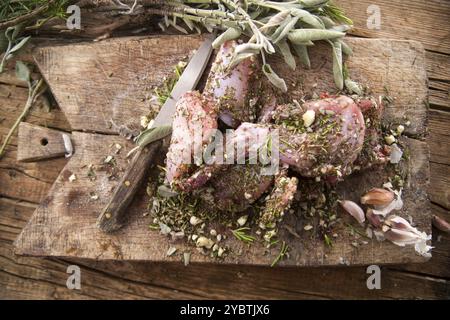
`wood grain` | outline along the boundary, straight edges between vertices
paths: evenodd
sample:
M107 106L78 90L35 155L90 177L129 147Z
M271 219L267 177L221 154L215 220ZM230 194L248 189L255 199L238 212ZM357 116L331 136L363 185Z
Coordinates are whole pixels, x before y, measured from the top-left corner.
M157 141L138 150L134 156L127 169L120 179L120 180L110 199L110 201L103 210L97 220L97 226L103 231L109 233L117 230L122 227L127 218L129 204L132 202L135 195L138 190L145 187L144 182L144 178L148 169L152 165L156 158L156 155L162 144L162 141Z
M31 216L35 207L27 203L0 198L0 244L0 260L1 264L0 277L0 298L33 299L223 299L329 299L341 298L354 299L372 299L376 298L393 299L403 298L422 299L446 299L448 295L449 282L436 276L448 274L446 265L448 261L449 243L448 238L433 242L436 252L431 260L424 264L417 265L382 267L382 290L367 290L366 283L367 276L365 267L286 268L278 268L275 273L272 268L264 267L210 265L194 264L185 267L181 262L164 263L110 261L91 261L79 259L67 259L20 257L13 254L12 242ZM80 265L82 277L81 290L70 290L66 289L67 267L72 264ZM422 276L414 269L409 272L402 271L409 267L428 272L427 276Z
M450 54L450 27L448 23L450 20L450 3L445 0L433 0L425 2L418 0L403 1L401 0L378 0L374 1L368 0L357 1L341 0L336 0L336 4L340 6L353 21L355 28L351 33L360 36L378 38L396 38L421 41L429 50ZM368 6L376 6L380 9L381 21L380 29L369 29L367 25L367 21L370 15L368 12Z
M38 67L47 82L51 84L51 89L59 105L65 114L73 130L83 130L108 133L118 133L118 128L123 126L132 129L139 129L137 117L148 113L150 106L149 100L153 92L153 88L161 83L164 78L173 72L173 68L180 60L184 60L192 51L198 48L202 40L200 37L169 37L151 37L142 42L138 39L120 39L108 40L97 43L86 43L77 45L49 47L38 49L35 55Z
M66 152L63 137L63 132L34 125L24 122L19 124L18 135L18 145L17 160L27 162L37 161L60 157L64 156ZM70 133L66 135L70 137Z
M71 256L84 258L165 261L179 260L181 253L192 249L184 243L177 243L178 253L169 258L164 255L169 244L164 236L148 231L149 220L140 216L145 212L146 198L142 196L132 203L129 214L129 225L110 236L101 233L95 229L95 218L103 205L109 201L111 192L118 182L109 180L107 170L98 173L95 183L89 180L84 169L92 164L99 164L109 151L107 147L121 141L121 137L73 132L73 138L78 151L65 168L17 241L17 253L31 255ZM395 93L394 102L386 111L386 120L397 123L410 119L412 124L407 130L407 135L420 136L425 133L426 107L426 80L423 49L417 42L399 41L385 41L351 38L347 40L354 48L354 54L348 61L352 70L361 70L352 76L365 83L370 83L375 94L383 94L386 85ZM384 263L423 261L412 248L400 249L390 244L373 242L361 249L353 247L354 237L344 234L332 248L326 248L319 237L311 237L303 232L303 223L292 215L285 222L302 234L302 242L293 237L283 228L281 235L289 243L291 258L280 263L286 265L320 265ZM427 144L417 140L404 138L410 149L412 161L408 164L411 173L408 187L405 191L405 213L410 214L419 227L426 232L430 232L429 205L425 190L427 186L429 173ZM299 70L295 73L288 71L283 63L275 58L271 63L282 76L286 78L290 88L290 97L299 99L305 93L327 91L334 88L331 71L330 48L318 44L312 51L312 70ZM240 255L232 255L225 263L269 265L278 253L277 249L269 250L265 256L261 256L262 245L255 245L247 248L229 234L224 244L234 252L244 252ZM354 176L340 187L341 197L358 198L361 191L376 185L380 185L387 180L387 172L380 171L375 175L368 173ZM61 105L72 125L79 120L79 129L90 130L94 124L90 120L98 116L98 109L106 110L112 107L97 99L96 108L83 106L83 113L78 105ZM52 57L61 52L61 47L38 49L40 70L54 69ZM137 40L116 40L124 47L136 46L143 47L147 41L156 41L152 38ZM115 163L120 175L127 164L123 156L117 154ZM220 262L198 254L192 254L192 262ZM61 82L48 82L57 96L62 89ZM77 96L88 96L91 90L85 87L77 86ZM100 57L106 48L102 45L88 45ZM139 113L129 111L128 120L138 122ZM166 43L176 42L179 36L162 37ZM65 50L65 59L71 62L69 51L79 54L78 50ZM99 196L99 201L91 201L89 197L93 192ZM82 78L80 74L73 68L72 78ZM67 178L73 174L77 175L77 180L70 182ZM199 38L187 37L191 39L197 44ZM116 68L118 74L125 72ZM104 130L93 128L97 132ZM85 72L83 66L80 72Z
M448 299L449 291L450 238L446 235L433 228L433 256L428 263L386 267L382 268L382 290L366 290L365 285L365 268L303 268L297 271L291 267L274 270L258 267L247 267L191 265L187 268L174 264L115 262L89 262L81 260L64 260L14 256L12 243L33 213L35 205L27 202L0 198L0 247L2 251L0 267L0 299L99 299L124 298L128 299L197 298L202 297L227 299L254 298L272 299L283 298L371 298L413 298ZM0 194L16 198L19 194L27 200L39 204L65 164L63 159L35 164L16 162L16 143L8 147L8 153L0 162L0 171L6 172L0 179ZM397 1L390 2L402 10L396 10L389 20L407 20L418 27L412 29L394 28L388 37L395 39L425 37L432 40L424 44L426 50L436 48L437 41L449 43L450 37L436 40L433 24L422 22L441 18L449 1L428 1L426 6L414 6L414 10ZM115 18L92 9L82 11L84 31L75 33L67 32L64 20L54 20L44 26L36 43L43 43L45 35L66 43L69 38L95 38L101 34L88 33L96 26L101 26L113 22ZM448 113L433 110L430 115L430 136L426 139L430 143L431 161L442 163L449 159L447 146L450 142L448 135ZM0 88L0 135L4 135L15 120L24 102L16 100L18 88L9 85ZM426 51L427 70L429 78L445 83L450 82L449 68L450 56L444 52ZM75 263L81 266L84 278L81 291L69 290L65 287L67 265ZM60 112L57 108L50 113L43 112L36 115L35 109L27 121L61 129ZM360 28L364 27L363 15L365 11L352 0L338 0L339 4L346 5L346 13L353 18L357 14L362 17ZM448 111L449 98L438 91L439 100L431 98L430 107ZM115 32L116 36L130 35L136 30L142 28L142 21L136 18L132 25L123 27ZM34 179L42 179L47 183L41 196L33 194ZM450 222L450 211L433 204L433 214L441 214ZM28 174L17 174L14 183L3 184L6 178L20 171ZM449 27L448 19L439 23L438 29ZM367 4L384 4L384 0L362 1ZM368 31L364 34L370 37L377 36L377 31ZM430 195L439 193L431 184L429 190ZM150 27L143 33L152 32L152 24L145 21L145 25ZM431 178L442 173L431 170ZM324 279L319 285L314 282L315 278ZM7 91L14 93L8 98ZM436 89L430 88L432 96ZM65 121L66 130L71 130ZM426 31L416 33L419 28ZM14 68L14 60L9 63ZM7 113L3 106L8 106Z

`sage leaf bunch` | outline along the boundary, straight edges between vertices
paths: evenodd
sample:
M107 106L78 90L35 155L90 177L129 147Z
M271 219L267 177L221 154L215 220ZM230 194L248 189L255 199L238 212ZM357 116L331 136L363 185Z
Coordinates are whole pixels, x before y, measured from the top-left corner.
M263 63L263 73L273 85L283 91L287 90L287 84L266 61L268 55L280 54L288 66L294 71L297 65L294 55L298 57L301 64L308 68L311 64L307 47L313 46L316 41L328 41L332 49L334 79L337 88L342 90L344 86L342 55L351 55L351 48L342 41L347 31L351 29L353 23L340 9L328 0L267 1L263 0L172 0L161 6L153 8L153 12L164 16L159 25L164 31L171 26L183 33L190 31L202 32L203 29L209 32L217 30L221 32L213 43L213 47L217 48L226 41L240 38L248 40L240 45L234 53L231 64L229 68L233 67L243 60L251 56L260 55ZM151 4L143 4L152 12Z

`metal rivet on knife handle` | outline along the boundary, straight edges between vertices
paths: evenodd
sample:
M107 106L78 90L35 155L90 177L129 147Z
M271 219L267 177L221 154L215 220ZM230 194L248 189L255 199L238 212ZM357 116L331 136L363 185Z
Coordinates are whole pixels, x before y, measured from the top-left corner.
M97 220L97 224L100 229L105 232L112 232L122 227L126 219L126 212L136 192L140 188L147 169L151 164L156 154L162 143L162 141L156 141L139 150L135 155L120 181L113 194L110 201L104 209Z

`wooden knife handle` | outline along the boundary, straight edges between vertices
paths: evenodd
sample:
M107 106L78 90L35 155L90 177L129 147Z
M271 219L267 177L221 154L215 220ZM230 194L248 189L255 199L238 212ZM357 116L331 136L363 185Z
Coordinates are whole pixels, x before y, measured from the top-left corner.
M145 176L146 171L151 164L159 148L161 147L162 141L160 140L152 143L143 148L139 149L133 158L122 178L120 180L118 185L114 191L111 199L98 218L97 225L102 231L109 233L117 230L122 227L125 221L126 213L129 206L137 191L141 186Z

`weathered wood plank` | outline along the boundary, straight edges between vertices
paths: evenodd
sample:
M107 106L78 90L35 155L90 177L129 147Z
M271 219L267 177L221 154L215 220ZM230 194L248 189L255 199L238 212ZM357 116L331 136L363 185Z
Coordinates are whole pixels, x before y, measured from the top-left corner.
M434 247L432 251L432 258L427 263L421 264L417 264L403 265L398 268L399 270L410 271L425 275L431 275L443 278L450 279L450 268L448 268L450 261L450 233L445 233L433 227L433 233L432 246ZM432 207L432 214L440 217L450 222L450 211L433 204Z
M64 132L30 124L26 122L22 122L19 126L18 133L18 145L17 160L20 161L29 162L49 159L64 156L66 152L63 136ZM67 135L70 140L70 134Z
M430 168L432 173L430 181L429 195L431 201L436 203L446 208L446 209L450 209L450 166L437 163L430 163Z
M67 161L65 158L53 159L43 162L27 163L17 163L17 151L16 146L10 146L7 152L0 162L0 195L12 198L38 203L45 197L54 181Z
M76 45L49 47L38 49L35 54L36 60L40 70L47 82L51 84L51 89L59 105L66 115L71 126L75 130L85 130L98 132L117 133L117 127L124 126L135 129L139 129L138 117L149 112L149 100L154 86L160 85L164 77L169 75L173 70L173 66L186 57L200 45L202 39L198 37L187 36L181 37L169 37L151 37L143 41L136 39L116 39L106 40L99 43L85 43Z
M3 137L8 132L10 127L12 126L24 107L28 96L28 88L20 87L10 85L0 84L0 101L1 105L0 112L0 133ZM70 131L71 129L63 112L56 106L51 106L51 112L45 107L41 98L39 98L32 108L26 119L26 122L33 124L65 131ZM17 142L13 140L12 144L17 146Z
M450 165L450 133L449 129L450 125L450 113L436 110L431 110L429 114L429 135L427 139L430 146L431 162L435 162L441 164Z
M108 153L108 146L121 141L120 137L83 134L74 131L75 147L78 151L67 165L17 243L19 254L86 257L98 259L121 259L161 261L178 259L177 255L191 248L184 243L180 244L179 253L172 258L166 258L164 247L168 245L167 239L147 230L148 220L139 216L145 209L145 197L136 200L130 209L130 223L122 230L110 236L101 233L92 227L97 216L110 197L110 193L116 182L109 181L105 172L98 174L96 183L89 180L85 172L90 164L100 165ZM141 64L142 54L139 49L150 47L156 42L171 43L178 41L179 36L165 36L158 40L154 38L137 40L131 39L112 40L101 44L86 44L67 47L52 47L39 49L37 60L52 89L72 124L79 123L78 129L106 131L99 109L114 114L114 108L108 99L101 100L99 95L109 96L111 82L105 81L105 87L92 89L85 76L89 69L98 83L112 69L101 69L99 59L112 68L109 58L113 61L124 59L123 50L129 52L127 65L115 66L114 72L124 83L128 69L140 69L129 65ZM419 136L425 134L427 109L424 103L427 91L423 47L417 42L348 38L348 42L353 46L354 54L348 61L353 78L370 85L374 94L383 94L386 86L392 93L395 102L386 109L385 116L389 122L402 123L407 119L411 119L411 126L407 127L406 133ZM423 261L411 247L401 250L388 243L372 243L367 250L354 248L350 243L355 240L345 235L331 248L326 248L321 239L304 234L304 239L300 242L286 234L292 258L281 263L288 265L322 265L339 264L345 261L350 264L385 263ZM293 73L275 56L272 64L280 75L287 80L290 97L299 99L305 94L318 93L335 89L332 73L330 48L322 43L312 48L312 70L300 69ZM407 140L412 155L409 164L411 172L410 184L405 193L405 208L423 231L430 232L429 208L425 191L429 174L427 145L416 140ZM260 245L247 248L230 236L225 242L234 252L245 251L244 255L236 255L224 262L229 263L268 265L278 253L273 250L263 258ZM387 181L387 173L380 171L377 175L367 174L353 177L340 189L345 197L359 197L359 192ZM60 101L67 95L69 82L65 83L60 77L67 72L71 74L71 83L75 78L75 87L69 87L76 100ZM138 123L140 112L125 104L121 107L128 116L123 120ZM126 160L120 154L116 158L119 172L125 168ZM285 221L301 231L302 227L293 216ZM204 262L211 261L208 257L193 255L192 261ZM183 41L198 43L199 37L182 37ZM98 194L101 200L92 202L89 195L92 191ZM79 180L70 182L68 177L75 173ZM101 79L96 79L94 71L99 68ZM113 94L120 95L119 89L127 91L125 87L119 87ZM90 106L79 103L85 102L89 96ZM61 236L57 240L53 235L56 231ZM155 57L166 56L160 52Z
M109 40L102 43L40 48L36 52L36 60L41 71L51 87L57 101L75 130L87 130L99 132L117 132L111 125L111 120L118 126L136 127L140 115L145 114L148 109L145 98L151 86L157 85L175 63L200 45L201 38L194 36L163 36L158 38ZM353 79L370 84L374 94L383 94L386 86L396 99L392 108L388 110L386 117L391 121L401 123L406 118L416 119L406 131L417 136L423 134L427 110L425 104L427 93L423 46L416 42L350 38L346 40L353 46L354 55L347 60ZM275 58L276 70L288 81L293 97L305 92L333 89L330 47L321 44L311 48L312 64L312 70L300 69L294 73L282 62ZM319 84L316 88L312 89L312 84Z
M355 28L352 33L359 36L378 38L387 38L416 40L422 42L427 49L448 54L450 54L450 38L448 37L450 30L448 23L450 20L450 2L443 0L433 0L425 2L418 0L405 1L399 0L364 0L355 2L350 0L337 0L336 3L343 8L348 16L352 18ZM367 26L367 21L369 17L368 7L375 5L379 7L381 16L381 25L379 30L375 29L370 30Z
M68 256L100 259L150 260L154 261L179 260L182 252L192 250L186 243L176 243L180 251L172 257L166 257L165 252L169 245L166 237L148 230L149 218L142 217L146 204L146 197L142 195L138 196L130 207L128 224L122 229L111 235L106 235L95 227L96 218L107 201L115 184L109 180L109 169L101 166L104 158L111 152L110 147L116 143L125 143L119 136L105 136L74 132L73 137L75 147L78 151L71 159L17 241L17 254L33 255ZM422 261L423 259L415 254L413 248L399 248L386 242L380 243L374 242L360 250L351 246L352 239L343 236L331 249L325 248L320 238L312 239L307 234L301 242L285 233L284 237L291 248L291 259L281 262L286 265L316 265L339 264L346 261L350 264L383 263ZM427 182L428 159L424 143L411 139L409 143L411 158L415 162L410 167L410 184L404 193L405 206L404 211L411 215L419 227L426 232L430 231L429 207L423 190ZM225 260L226 263L252 264L268 265L278 253L272 250L266 257L260 256L260 246L256 244L248 248L228 234L228 238L222 243L235 252L243 250L244 254ZM380 185L387 178L380 172L376 175L355 176L348 182L352 189L343 188L348 196L354 191L359 194L359 190L366 189L361 182ZM120 175L127 161L118 154L115 158L115 167ZM93 164L99 168L96 172L96 180L91 182L87 174L89 164ZM191 260L195 262L212 262L209 257L193 253ZM124 145L124 154L133 146L128 143ZM93 192L100 198L94 201L89 197ZM68 179L73 173L78 178L70 183ZM286 223L292 223L293 216L286 219ZM302 228L294 220L294 227ZM315 254L309 256L313 246Z
M13 224L14 232L9 235L0 228L0 298L39 299L142 299L172 299L201 298L230 299L306 299L357 298L366 299L383 298L390 299L394 298L445 299L448 292L448 281L428 276L423 276L402 272L399 267L382 268L382 290L367 290L366 285L367 275L363 267L340 268L286 268L274 270L266 267L191 265L184 267L181 262L167 263L121 262L100 262L81 260L46 259L14 256L12 252L12 240L33 213L33 205L0 198L0 226ZM81 267L82 287L81 291L67 289L65 285L67 278L66 269L69 264L75 264ZM442 248L439 252L448 255L448 240L432 244ZM416 266L420 268L426 268L434 262L433 258L430 262ZM444 255L443 262L447 261L448 257ZM234 287L231 293L229 287ZM442 266L437 271L442 271Z
M426 51L427 71L429 79L435 80L446 81L450 80L450 55L436 52Z

